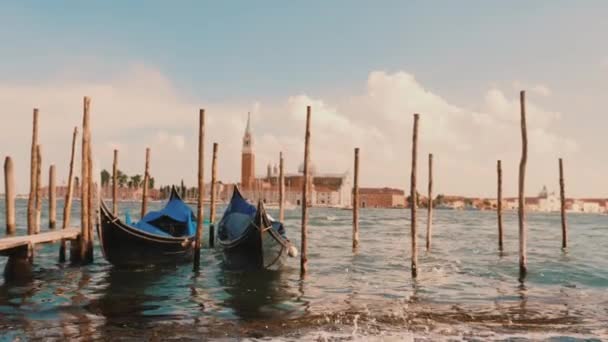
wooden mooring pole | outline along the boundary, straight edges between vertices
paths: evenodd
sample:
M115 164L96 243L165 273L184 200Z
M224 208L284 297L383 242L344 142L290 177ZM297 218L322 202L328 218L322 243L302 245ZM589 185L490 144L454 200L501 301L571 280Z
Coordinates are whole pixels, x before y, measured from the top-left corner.
M145 167L142 196L141 215L142 219L145 215L147 211L148 184L150 176L149 175L150 153L150 148L146 148Z
M501 160L497 160L497 209L498 231L498 243L499 251L503 251L503 227L502 204L502 171Z
M30 162L30 188L28 200L27 219L27 231L28 235L35 234L35 222L36 214L35 212L36 196L36 147L38 143L38 123L39 111L36 107L33 110L33 119L32 140Z
M11 235L15 234L16 230L15 211L15 193L14 172L14 168L12 159L9 155L5 158L4 169L5 191L5 203L6 233L7 235Z
M74 127L71 150L67 191L66 191L64 204L62 229L68 228L70 222L71 216L72 200L73 196L74 180L74 162L76 149L76 145L78 132L78 128ZM65 262L66 258L66 241L62 239L60 247L59 256L59 262ZM71 258L74 258L78 252L78 242L71 242Z
M88 152L87 154L88 160L87 164L88 168L88 179L89 183L88 190L89 193L87 199L89 217L88 222L88 240L86 260L89 263L93 261L93 255L94 251L93 247L94 235L94 227L97 217L96 213L99 206L93 206L96 201L96 195L98 198L98 193L95 181L99 175L97 172L93 173L94 167L93 161L90 122L89 120L89 126L88 131L89 139L87 144Z
M417 233L416 220L417 202L416 179L417 148L418 130L419 114L415 113L414 116L412 143L412 160L410 184L410 198L411 220L411 273L413 278L416 278L418 273L417 260Z
M357 250L359 243L359 207L360 203L359 196L359 149L358 147L354 149L354 176L353 199L353 223L352 242L352 246L353 252Z
M204 141L205 119L205 109L199 109L199 129L198 152L198 191L197 216L197 227L195 239L194 261L193 266L194 272L198 271L200 264L200 256L201 242L203 234L203 214L204 178Z
M562 248L567 248L568 242L568 235L566 219L566 215L565 208L566 210L565 188L564 177L563 166L563 162L562 158L559 158L559 172L560 194L560 208L561 214L562 236Z
M40 233L41 222L42 200L42 180L41 182L42 156L41 147L39 143L36 147L36 205L35 210L36 214L35 219L35 234Z
M309 178L310 156L310 142L311 134L310 130L311 118L311 107L307 106L306 126L305 137L304 166L304 178L302 194L302 200L301 237L301 248L300 271L301 276L305 276L307 269L307 235L308 213L308 206Z
M519 206L518 210L519 232L519 260L520 278L524 278L527 273L527 259L526 250L527 234L525 224L525 175L527 159L527 132L526 121L525 98L525 91L520 91L520 98L521 122L522 148L522 153L519 168Z
M433 197L432 193L433 187L433 155L432 153L428 155L428 183L427 218L427 224L426 247L426 252L430 251L431 247L432 233L432 228L433 206Z
M83 262L87 260L89 241L89 221L90 217L89 212L89 189L90 183L89 178L89 168L88 164L90 159L88 155L90 151L88 147L90 138L89 133L89 108L90 102L87 96L85 97L83 103L83 128L81 152L82 153L81 168L81 225L80 248L79 247L80 256L79 260Z
M49 229L56 229L56 170L55 165L51 165L49 169L48 197L49 201Z
M113 211L113 215L117 217L118 215L118 204L117 200L118 190L118 150L114 148L113 159L113 164L112 185L112 189Z
M280 152L279 169L279 220L282 224L284 222L285 200L285 192L284 169L284 165L283 154L284 153Z
M214 143L213 146L212 169L211 191L210 216L209 239L209 247L213 248L215 240L215 229L214 225L216 216L216 211L217 189L217 163L218 143Z

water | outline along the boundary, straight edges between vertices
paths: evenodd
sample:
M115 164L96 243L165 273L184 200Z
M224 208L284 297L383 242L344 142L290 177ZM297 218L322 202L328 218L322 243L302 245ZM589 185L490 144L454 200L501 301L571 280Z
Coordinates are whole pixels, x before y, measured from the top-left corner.
M432 252L419 251L419 278L414 282L410 275L409 210L361 209L360 248L356 255L351 252L351 211L311 208L309 229L309 271L304 279L299 278L299 258L290 258L283 272L247 274L223 271L219 252L203 249L201 272L196 275L191 272L191 265L161 269L117 270L107 263L96 245L94 264L84 267L57 264L58 245L46 245L36 251L33 282L19 285L0 283L0 339L168 339L235 338L324 341L329 340L551 340L560 341L608 339L608 216L569 214L570 246L566 253L561 250L561 228L558 214L528 214L529 238L528 243L529 275L523 282L518 281L517 232L517 213L505 213L505 254L497 253L496 218L493 212L436 210ZM287 235L299 247L300 211L286 212ZM26 201L17 202L19 234L24 233ZM425 213L419 213L419 246L424 246ZM127 209L137 218L139 203L121 203L121 217ZM0 223L4 229L4 201L0 205ZM77 201L71 222L78 223ZM150 203L150 210L158 208L162 203ZM4 267L7 258L0 257L0 267Z

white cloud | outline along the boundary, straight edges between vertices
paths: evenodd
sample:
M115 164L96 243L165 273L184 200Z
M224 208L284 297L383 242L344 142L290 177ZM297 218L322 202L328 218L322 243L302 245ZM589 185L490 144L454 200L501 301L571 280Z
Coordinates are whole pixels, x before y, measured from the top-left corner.
M506 94L498 88L489 89L480 103L470 106L477 109L459 107L420 84L413 75L405 72L388 73L383 71L370 72L364 92L340 98L314 98L302 93L267 103L202 103L178 94L169 80L153 68L135 65L116 79L102 82L76 82L59 79L30 85L0 84L0 101L4 106L1 116L9 128L0 138L1 153L12 155L21 174L27 174L31 121L31 107L41 107L40 141L45 147L45 160L55 162L62 173L67 167L72 126L81 124L82 95L92 96L93 143L102 167L110 168L113 148L120 148L119 166L127 173L143 173L145 146L152 148L151 172L159 184L178 183L182 178L189 184L194 184L196 172L198 109L202 105L206 110L206 165L209 170L212 142L219 142L219 174L224 181L238 181L240 174L240 148L247 112L251 111L258 173L263 174L267 163L276 163L280 150L285 153L287 172L295 172L303 157L304 123L307 104L312 106L312 157L319 171L336 172L351 170L353 147L361 147L361 185L407 187L411 148L412 113L420 113L420 183L425 181L425 155L432 151L435 155L437 192L493 195L495 178L495 159L502 158L505 165L505 189L516 189L514 173L520 150L519 111L518 92ZM574 140L560 136L555 128L560 122L560 112L540 107L534 100L535 95L549 95L548 89L537 88L529 94L527 103L531 150L530 160L529 189L540 187L547 179L546 164L552 167L556 156L574 156L580 148ZM19 191L26 191L29 180L25 176L18 179Z

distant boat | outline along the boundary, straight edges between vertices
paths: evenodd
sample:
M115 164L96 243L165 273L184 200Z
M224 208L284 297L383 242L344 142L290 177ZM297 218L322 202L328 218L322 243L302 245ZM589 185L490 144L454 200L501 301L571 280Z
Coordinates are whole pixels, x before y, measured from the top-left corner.
M246 201L235 185L231 200L226 209L224 215L218 225L218 246L222 249L224 264L228 269L239 270L280 270L288 254L294 257L298 252L291 244L287 238L283 224L266 213L263 202L259 201L257 208Z
M172 188L170 197L165 207L158 211L149 212L138 223L131 223L129 217L124 222L112 214L102 200L100 206L101 221L98 227L98 232L104 256L109 262L116 266L136 266L166 264L173 264L190 261L193 256L193 250L196 228L196 219L190 207L182 201L176 190Z

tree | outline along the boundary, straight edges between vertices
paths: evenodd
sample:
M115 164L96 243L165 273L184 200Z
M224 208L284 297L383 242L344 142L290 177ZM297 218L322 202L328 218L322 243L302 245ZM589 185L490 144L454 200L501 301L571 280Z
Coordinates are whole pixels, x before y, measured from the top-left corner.
M101 172L101 186L104 187L108 185L109 183L110 177L110 173L105 169L104 168Z
M119 187L123 188L123 187L127 186L128 180L129 182L129 177L125 174L119 170L117 171L117 175L118 183Z
M150 177L149 180L149 187L150 189L154 189L155 181L154 177Z
M416 192L416 203L417 207L420 207L420 194L417 190ZM406 198L406 201L409 207L411 207L411 195Z
M130 177L131 187L138 189L142 184L142 176L138 174L135 175Z

